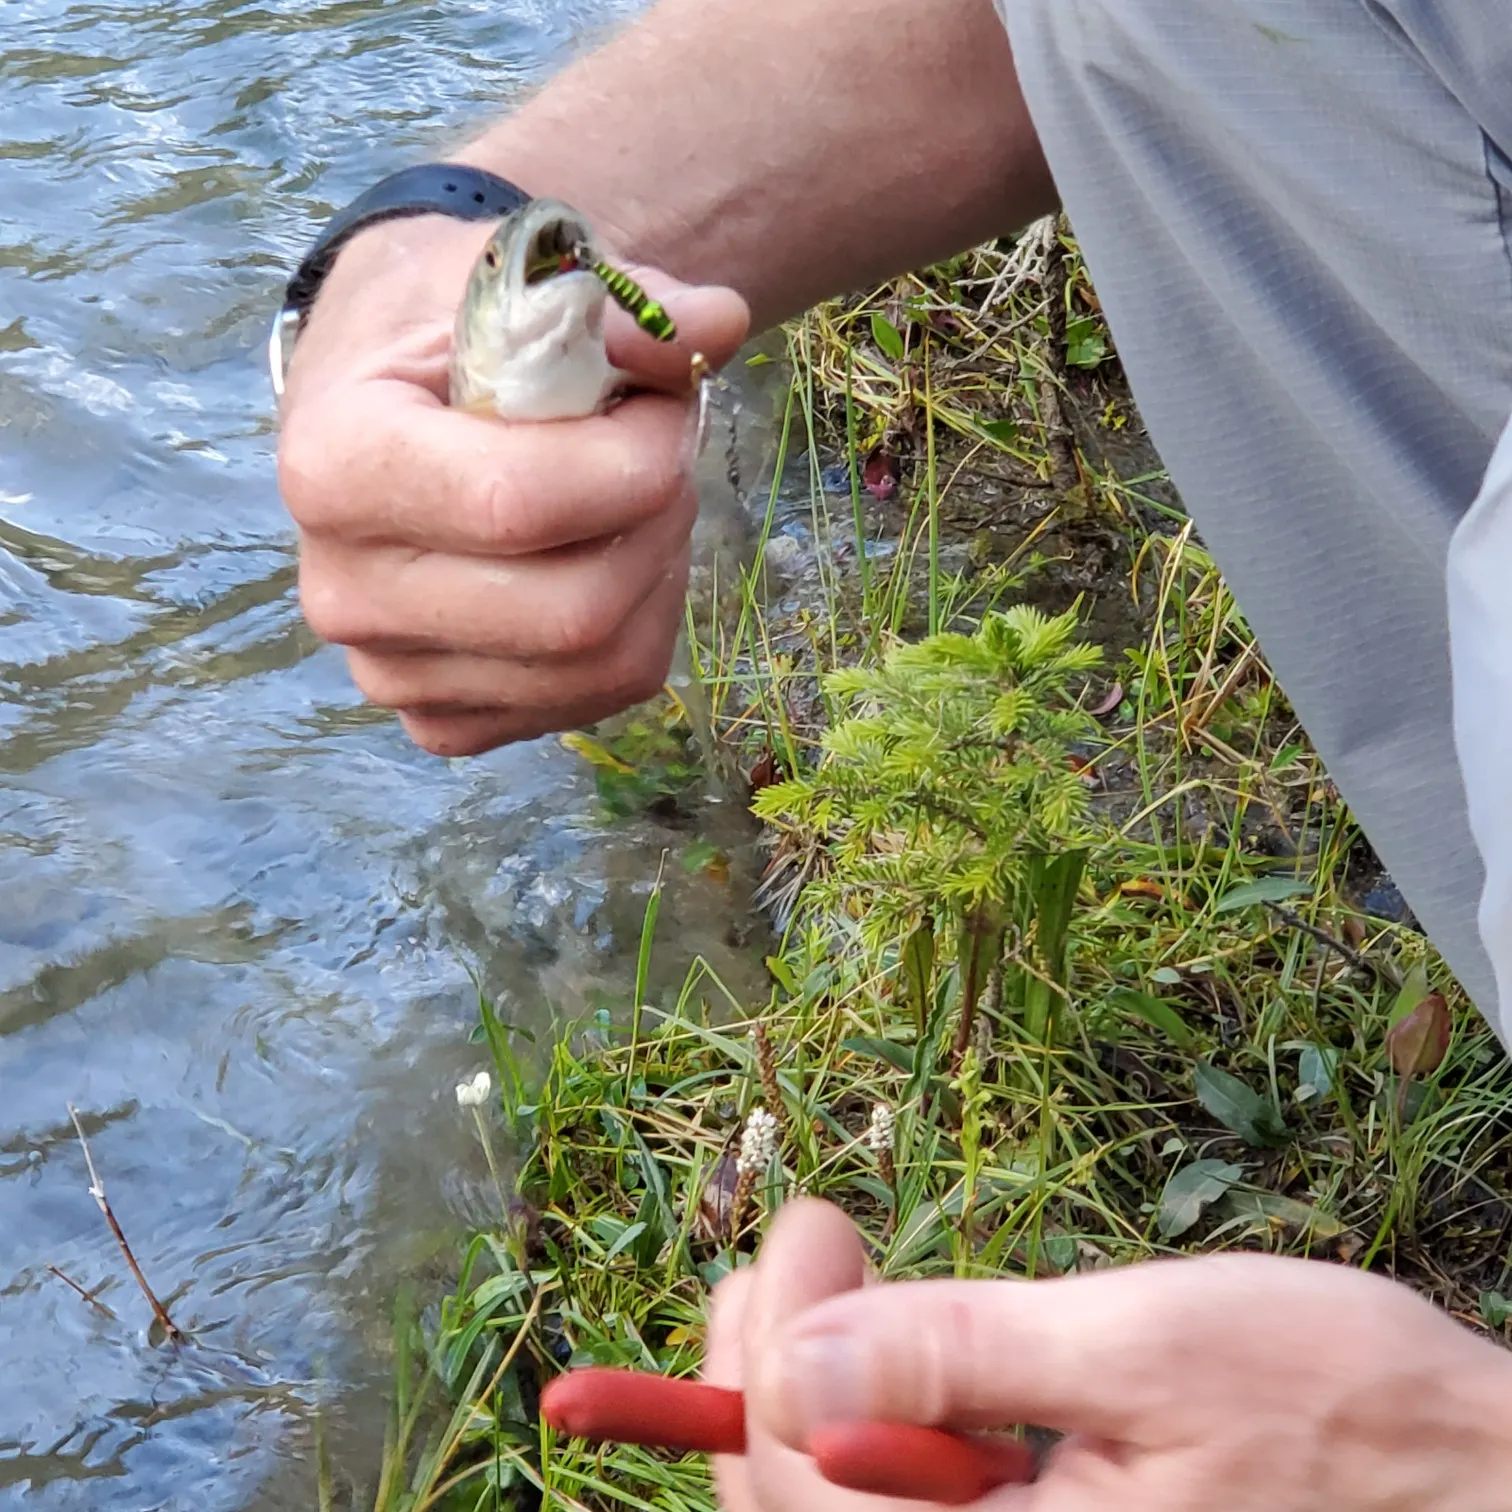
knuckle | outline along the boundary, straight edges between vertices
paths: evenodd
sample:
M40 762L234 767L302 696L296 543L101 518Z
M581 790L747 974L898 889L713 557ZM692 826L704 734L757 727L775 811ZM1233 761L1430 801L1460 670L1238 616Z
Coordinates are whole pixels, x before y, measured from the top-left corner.
M621 449L619 487L626 496L640 501L646 514L657 514L668 510L681 495L686 482L681 470L678 444L674 441L668 444L627 447Z
M597 693L618 710L659 698L670 673L677 633L681 623L682 593L674 597L669 596L665 607L656 597L633 616L631 622L623 627L609 653L601 659Z
M472 513L480 543L497 550L508 551L529 531L530 504L516 477L508 472L493 472L478 479Z
M318 521L326 513L333 477L340 475L332 468L328 430L306 409L294 407L284 420L277 453L277 475L279 489L290 515L301 525L308 526Z
M380 707L395 709L404 708L418 702L412 680L391 659L352 653L348 656L349 672L356 687L369 702Z
M670 665L670 656L654 657L642 652L626 665L610 690L611 695L624 707L651 701L660 695L665 685Z
M617 597L609 593L581 590L563 595L540 620L534 633L537 653L553 657L576 657L602 650L611 639L620 622Z
M934 1329L922 1330L917 1356L908 1362L913 1376L917 1410L925 1415L923 1421L943 1420L956 1404L957 1395L964 1394L969 1399L976 1395L980 1380L989 1379L996 1365L986 1344L979 1320L967 1303L948 1293L930 1320Z
M315 570L306 566L301 568L299 586L301 612L306 622L317 637L331 644L351 644L361 638L350 596L339 581L327 572Z
M637 633L640 627L630 627L606 653L595 662L593 674L584 692L598 699L623 699L627 704L655 696L665 680L656 675L658 645L649 644L645 633Z
M656 698L661 692L666 682L667 666L662 666L659 671L655 666L643 665L636 676L625 685L622 691L624 706L648 702Z

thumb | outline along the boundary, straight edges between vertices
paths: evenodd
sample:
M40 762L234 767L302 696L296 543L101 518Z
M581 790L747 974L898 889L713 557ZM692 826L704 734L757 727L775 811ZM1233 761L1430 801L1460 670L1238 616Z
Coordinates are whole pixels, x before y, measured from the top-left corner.
M655 300L662 304L675 323L677 333L672 341L659 341L640 329L628 313L612 304L606 315L606 344L611 363L651 386L687 390L690 363L693 354L699 353L717 370L733 357L750 329L750 310L742 296L733 289L715 285L688 285L656 269L632 266L623 269Z
M1192 1341L1163 1338L1156 1318L1172 1311L1168 1287L1183 1280L1162 1261L1122 1271L1043 1281L926 1281L886 1284L847 1292L811 1306L774 1335L746 1382L754 1406L781 1442L803 1450L813 1429L836 1422L885 1421L968 1430L1034 1425L1108 1440L1140 1442L1152 1417L1173 1405L1159 1400L1173 1348Z

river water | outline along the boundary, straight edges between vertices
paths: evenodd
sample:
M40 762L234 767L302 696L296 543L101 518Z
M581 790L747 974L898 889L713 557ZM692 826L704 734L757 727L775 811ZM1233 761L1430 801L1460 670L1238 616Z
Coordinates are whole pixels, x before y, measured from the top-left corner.
M579 761L550 740L463 764L427 758L353 693L340 655L312 640L298 615L292 535L275 490L272 408L261 351L281 280L332 207L524 89L617 13L589 0L99 0L3 0L0 35L0 1507L50 1512L312 1508L311 1421L323 1400L340 1459L360 1484L376 1462L388 1377L388 1317L400 1279L442 1275L465 1225L488 1212L488 1182L452 1086L481 1064L470 968L481 974L508 1017L527 1025L626 989L643 907L663 853L687 837L646 824L604 829ZM714 881L685 875L673 857L664 970L671 980L699 952L738 980L748 957L724 939L736 904ZM94 1202L66 1106L78 1106L110 1199L145 1271L193 1342L163 1349ZM108 1313L84 1302L51 1267L98 1294Z

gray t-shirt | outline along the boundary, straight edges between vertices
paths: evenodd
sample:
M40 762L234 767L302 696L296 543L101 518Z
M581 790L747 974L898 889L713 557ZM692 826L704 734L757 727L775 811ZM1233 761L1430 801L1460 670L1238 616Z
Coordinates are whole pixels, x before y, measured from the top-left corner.
M1466 989L1512 1044L1512 433L1486 472L1512 407L1512 5L1494 0L1000 0L1026 97L1151 435L1285 689L1357 818Z

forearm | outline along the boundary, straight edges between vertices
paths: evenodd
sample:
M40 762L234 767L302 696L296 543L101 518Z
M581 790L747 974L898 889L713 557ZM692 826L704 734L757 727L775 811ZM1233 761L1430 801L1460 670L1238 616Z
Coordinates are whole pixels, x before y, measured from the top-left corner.
M761 327L822 298L940 258L988 237L1013 231L1054 204L1053 190L1017 85L1008 39L989 0L827 0L767 0L662 0L641 21L555 78L532 100L455 156L502 173L533 193L558 195L583 209L624 253L690 281L731 285L747 297Z

